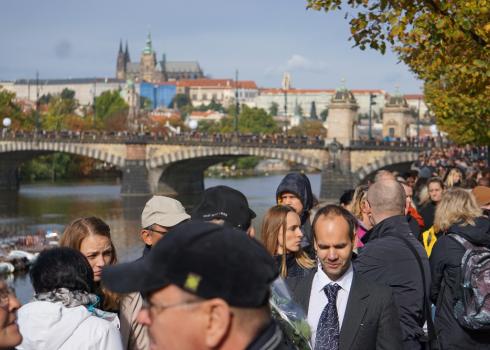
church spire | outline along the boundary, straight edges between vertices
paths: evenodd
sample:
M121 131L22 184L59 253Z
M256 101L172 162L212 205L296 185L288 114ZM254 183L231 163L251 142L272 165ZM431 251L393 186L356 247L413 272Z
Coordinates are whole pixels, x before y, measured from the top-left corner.
M126 68L125 55L122 48L122 39L120 40L119 51L117 57L116 74L116 78L119 79L125 79L126 73Z
M125 62L128 63L130 62L130 58L128 46L128 41L126 40L125 50L124 54L125 58Z
M143 52L145 54L152 54L153 52L152 45L151 34L152 33L148 32L146 43L146 44L145 48Z

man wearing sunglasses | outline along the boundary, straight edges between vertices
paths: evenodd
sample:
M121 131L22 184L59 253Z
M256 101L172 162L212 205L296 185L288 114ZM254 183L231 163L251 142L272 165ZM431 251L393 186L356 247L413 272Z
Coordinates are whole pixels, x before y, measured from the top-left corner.
M145 244L143 255L147 254L150 250L152 246L156 244L166 233L177 225L189 219L191 217L186 213L184 208L180 202L169 197L161 196L153 196L146 204L141 216L142 228L140 232L141 238Z

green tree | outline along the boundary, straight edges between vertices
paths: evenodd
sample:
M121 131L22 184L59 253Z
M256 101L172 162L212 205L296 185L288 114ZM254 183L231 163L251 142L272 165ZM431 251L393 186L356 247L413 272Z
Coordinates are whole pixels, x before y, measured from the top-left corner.
M243 104L238 119L238 131L241 133L273 133L279 131L279 129L274 119L264 109L256 108L257 107L251 108ZM199 122L198 130L203 131L210 132L231 133L235 131L235 119L234 115L228 115L216 123L204 122ZM230 107L228 111L235 114L235 107Z
M169 107L175 107L175 108L180 110L182 107L187 106L192 106L192 104L191 100L187 94L176 94L173 98L171 102Z
M75 91L67 88L64 88L61 93L60 96L62 99L67 100L74 100L75 96Z
M95 106L96 108L96 119L103 122L110 117L122 114L127 114L129 107L125 101L120 95L120 91L114 90L112 91L106 91L96 98Z
M67 125L65 123L66 119L71 116L74 116L74 112L77 107L77 101L73 99L64 99L59 95L51 97L48 107L47 112L42 114L41 121L43 129L48 130L54 130L58 131L63 129L67 129Z
M269 108L269 114L272 116L276 116L278 115L279 107L278 103L274 102L272 102Z
M327 108L323 110L320 114L321 119L322 121L326 121L328 116L328 108Z
M219 103L217 103L213 98L208 105L201 105L197 107L194 108L194 110L201 111L206 111L211 110L221 112L225 112L225 108Z
M49 104L53 96L49 93L47 94L43 94L39 99L39 103L42 104Z
M384 53L387 47L391 46L400 59L424 82L424 92L427 103L436 117L437 122L441 129L449 133L450 138L459 143L473 142L487 145L490 141L490 71L490 7L487 0L444 1L424 0L395 0L391 1L381 0L368 1L364 0L307 0L309 8L328 11L339 10L346 6L352 9L350 16L351 38L359 48L364 49L369 47Z
M239 132L244 133L273 133L278 131L278 127L274 119L263 109L255 107L251 108L243 104L240 114L238 118L238 126Z
M305 119L300 125L293 127L289 130L289 134L299 136L308 136L317 137L315 136L326 137L326 130L323 126L322 121L318 120Z
M12 92L5 90L0 87L0 124L4 118L9 118L12 120L12 124L11 128L14 130L32 130L34 126L34 120L30 113L23 113L21 107L15 100L16 95Z
M302 109L301 105L297 104L295 106L294 114L298 116L303 116L303 107Z
M314 120L318 120L318 116L316 110L316 105L315 101L312 101L310 109L310 119Z

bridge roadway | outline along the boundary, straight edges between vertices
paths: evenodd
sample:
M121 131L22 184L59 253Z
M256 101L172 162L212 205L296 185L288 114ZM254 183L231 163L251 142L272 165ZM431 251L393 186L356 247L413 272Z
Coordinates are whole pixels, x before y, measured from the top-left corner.
M406 142L354 141L348 146L341 146L336 150L320 138L273 135L212 134L188 133L171 136L155 134L142 134L78 132L3 133L0 138L0 189L17 190L20 186L17 168L21 163L38 155L59 152L81 155L100 160L122 169L122 187L121 191L123 195L147 195L151 193L180 194L199 194L204 188L204 170L214 164L238 157L251 155L266 158L275 158L304 165L322 171L321 199L336 199L345 189L350 188L367 179L374 172L383 168L405 170L417 159L420 151L429 149L435 145L432 140L422 144Z

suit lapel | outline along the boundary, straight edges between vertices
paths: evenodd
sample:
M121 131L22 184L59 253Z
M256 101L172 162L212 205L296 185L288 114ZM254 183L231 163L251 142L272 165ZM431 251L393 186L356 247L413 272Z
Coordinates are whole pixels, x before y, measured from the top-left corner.
M339 341L340 345L340 350L349 350L353 341L356 337L358 331L362 320L367 309L368 299L369 293L362 280L358 278L355 272L354 273L353 279L348 299L345 313L340 333L340 337Z
M316 271L311 271L305 276L301 278L294 278L294 282L290 280L286 280L286 282L290 287L294 301L302 307L307 316L308 310L310 297L312 284Z

